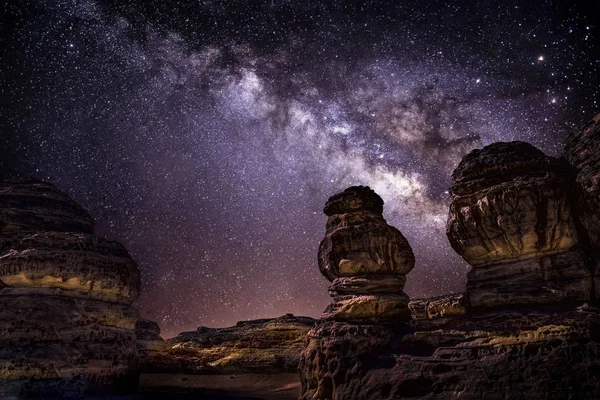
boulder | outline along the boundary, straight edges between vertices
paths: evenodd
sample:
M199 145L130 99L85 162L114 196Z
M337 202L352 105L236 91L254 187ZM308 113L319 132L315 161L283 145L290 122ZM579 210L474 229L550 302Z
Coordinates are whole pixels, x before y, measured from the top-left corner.
M427 318L415 316L403 326L357 325L332 321L321 323L309 333L300 361L302 389L300 399L305 400L381 400L418 398L437 399L529 399L600 398L600 343L597 333L600 326L600 309L590 304L562 306L547 306L542 309L518 309L492 310ZM436 302L454 303L454 297L430 299Z
M323 318L359 323L395 323L411 317L408 307L409 298L403 291L406 274L412 270L415 261L412 249L403 235L395 228L387 224L383 216L383 200L370 188L362 186L353 186L331 197L324 208L324 212L328 217L325 237L320 244L318 254L319 268L322 274L331 282L330 293L334 301L325 311Z
M522 142L493 143L465 156L453 173L450 191L452 198L447 226L447 235L453 248L473 267L468 276L466 298L471 307L493 308L507 306L577 302L590 300L592 281L590 270L586 267L577 232L576 222L573 216L571 198L568 192L568 174L560 160L547 156L530 144Z
M136 264L121 243L94 236L94 223L88 213L53 185L34 180L0 182L0 397L68 397L79 398L85 395L136 391L140 360L138 337L141 317L131 304L137 299L140 289L140 275Z

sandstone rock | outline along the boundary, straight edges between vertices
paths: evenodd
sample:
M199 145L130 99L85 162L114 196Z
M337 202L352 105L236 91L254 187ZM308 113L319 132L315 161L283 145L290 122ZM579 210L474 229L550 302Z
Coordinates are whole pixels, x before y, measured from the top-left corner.
M51 184L37 181L10 181L0 183L0 397L41 397L45 398L72 397L78 398L88 394L136 390L137 384L139 356L137 339L141 318L131 304L138 296L140 288L140 276L136 265L123 246L116 242L93 235L94 224L89 214Z
M331 197L326 204L324 211L328 218L325 237L319 247L319 269L326 278L331 281L330 292L335 301L325 311L324 318L360 323L398 322L411 317L408 308L408 297L403 291L405 276L414 266L414 256L406 238L395 228L388 225L383 217L383 200L368 187L356 186L348 189Z
M450 399L531 399L598 398L600 394L600 339L597 334L600 324L600 310L595 306L583 305L539 309L503 310L480 312L429 319L414 319L405 325L393 328L376 325L357 325L335 322L322 322L309 333L300 361L302 388L301 399L362 400L387 400L405 398Z
M461 315L465 313L466 300L463 294L461 293L428 298L412 299L409 304L409 307L411 314L413 320L422 319L428 319L442 317L447 317Z
M5 285L0 291L0 295L8 293L46 293L54 295L81 297L131 304L139 295L140 277L135 263L122 245L117 242L82 233L45 232L28 236L16 243L13 248L0 257L0 280Z
M50 183L29 179L23 180L9 180L0 182L0 252L20 238L28 234L47 231L68 232L74 232L94 234L94 222L89 213Z
M84 393L111 392L135 388L137 376L135 368L137 361L136 338L134 328L140 314L130 306L93 300L47 295L12 295L0 295L0 398L15 396L19 397L40 396L45 398L68 397L80 397Z
M243 321L232 327L226 328L214 328L200 327L197 331L180 333L177 337L167 340L170 347L170 353L181 365L184 373L216 373L220 374L237 373L273 373L296 372L300 353L306 334L316 321L311 318L305 317L296 317L289 314L278 318Z
M149 362L142 370L140 381L140 392L163 393L165 398L175 393L179 393L226 396L238 396L279 400L290 400L298 398L300 383L297 370L300 353L307 333L316 320L306 317L298 317L288 314L278 318L242 321L231 327L225 328L215 328L201 327L195 331L182 333L174 338L166 340L167 350L166 355L162 349L155 357L149 354ZM139 329L149 333L138 336L156 340L156 328L145 323ZM148 354L148 350L143 348L142 353Z
M141 373L154 373L163 372L176 373L183 372L180 363L170 355L170 345L160 335L160 328L156 322L141 318L136 322L135 327L137 346L138 358L139 356L138 371Z
M447 234L453 248L473 267L468 276L466 296L471 307L492 307L586 301L590 299L592 285L591 274L580 251L575 221L572 214L571 201L568 195L567 175L559 160L546 156L536 148L524 142L496 143L466 155L452 175L453 181L451 189L452 199L447 227Z
M587 242L592 260L589 265L594 269L595 291L595 297L600 299L600 269L597 264L600 259L600 113L581 129L569 135L566 140L564 152L567 159L574 168L575 214L581 226L580 234Z

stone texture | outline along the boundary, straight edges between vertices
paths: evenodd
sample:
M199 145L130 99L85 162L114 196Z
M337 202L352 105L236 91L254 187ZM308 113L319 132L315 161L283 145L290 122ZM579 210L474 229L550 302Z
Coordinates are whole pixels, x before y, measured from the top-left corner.
M0 291L0 295L4 293L38 293L59 294L63 296L82 297L129 304L138 297L140 288L140 276L135 263L121 244L89 234L64 232L45 232L24 237L0 257L0 280L5 285Z
M121 244L94 236L94 223L89 214L51 184L33 180L0 182L0 397L71 397L78 398L87 394L134 391L137 385L139 357L138 346L144 351L146 342L158 342L157 338L138 343L138 333L142 338L141 317L131 304L139 296L140 278L136 264Z
M564 150L565 156L574 169L574 186L575 214L581 227L580 234L585 241L591 259L589 264L594 273L595 298L600 298L600 270L598 266L600 258L600 114L598 114L580 130L572 133L567 137Z
M31 397L41 396L45 398L66 397L80 397L84 392L88 394L132 390L136 385L137 374L135 368L137 361L136 338L134 328L140 315L130 306L99 301L59 296L41 295L0 295L0 397Z
M206 374L253 373L283 373L296 372L299 357L306 334L315 323L314 319L306 317L297 317L290 314L278 318L254 320L238 322L235 326L227 328L214 328L200 327L195 331L182 333L174 338L167 340L171 356L179 362L184 373Z
M46 231L69 232L74 232L94 234L94 222L90 215L81 207L53 185L49 183L31 179L0 181L0 252L6 247L10 247L15 241L31 233Z
M414 318L403 326L392 328L379 325L359 325L330 321L321 322L308 334L300 363L302 387L301 399L368 400L411 398L444 399L529 399L600 398L600 309L589 305L559 307L555 306L537 309L516 309L479 312L428 319ZM446 299L445 303L454 303L452 299Z
M139 373L154 373L163 372L178 373L182 371L180 364L176 359L171 356L170 351L170 345L160 335L160 329L157 323L140 317L136 322L135 327L137 350L139 359L138 366Z
M384 201L368 187L355 186L333 196L327 202L324 211L328 218L325 238L320 242L318 259L320 272L331 282L330 294L335 301L326 309L323 317L343 321L360 323L379 322L395 323L410 317L408 309L408 297L403 291L405 276L414 266L414 256L408 242L397 229L387 224L382 214Z
M453 294L429 298L412 299L409 304L409 307L411 314L413 320L418 319L429 319L433 318L455 316L465 314L466 310L466 300L461 292L460 294Z
M543 304L585 301L591 299L592 281L590 270L586 267L578 238L576 224L572 212L566 168L559 160L545 155L530 144L522 142L493 143L480 150L475 150L465 156L453 173L451 190L452 199L446 233L453 248L473 267L468 276L466 296L470 306L488 308L532 304Z
M288 314L281 317L238 322L235 326L224 328L201 327L191 332L184 332L173 338L164 341L166 348L157 341L157 326L145 321L139 325L138 346L141 357L147 361L141 368L140 391L144 393L163 393L165 398L174 393L183 393L198 395L240 396L256 398L290 400L298 398L300 382L297 370L301 350L307 333L316 322L313 318L295 316Z

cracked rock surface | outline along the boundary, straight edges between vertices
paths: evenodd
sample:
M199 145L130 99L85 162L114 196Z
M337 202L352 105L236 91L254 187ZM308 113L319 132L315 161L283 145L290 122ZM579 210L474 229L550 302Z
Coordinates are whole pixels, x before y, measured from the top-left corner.
M452 198L447 226L447 234L453 248L473 266L468 275L466 295L469 305L480 308L587 301L591 298L592 282L591 273L585 264L573 214L566 167L560 160L544 155L540 150L525 142L500 142L473 151L465 156L453 173L451 192Z
M410 318L408 307L409 298L403 291L406 274L412 270L415 260L412 250L402 233L392 226L388 225L383 216L383 200L367 186L353 186L329 198L323 211L328 217L326 228L326 234L319 247L318 258L320 272L332 283L329 292L334 301L325 311L323 317L340 321L362 323L393 321Z

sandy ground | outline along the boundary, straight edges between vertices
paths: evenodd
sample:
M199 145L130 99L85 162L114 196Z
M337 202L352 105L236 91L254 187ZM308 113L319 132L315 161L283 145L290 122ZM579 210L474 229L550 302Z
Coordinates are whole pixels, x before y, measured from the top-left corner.
M142 374L140 378L140 396L145 396L137 398L166 398L159 396L169 394L169 399L176 399L175 394L186 395L180 399L190 399L194 398L201 399L254 399L277 400L297 400L299 392L300 384L298 373L288 373L286 374L250 374L228 375L196 375L174 374Z

